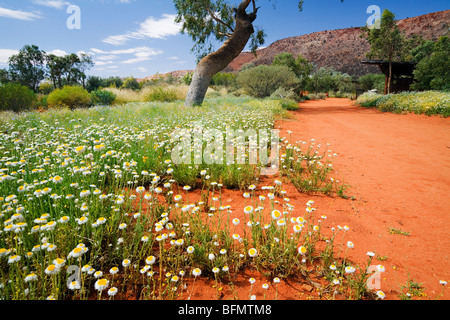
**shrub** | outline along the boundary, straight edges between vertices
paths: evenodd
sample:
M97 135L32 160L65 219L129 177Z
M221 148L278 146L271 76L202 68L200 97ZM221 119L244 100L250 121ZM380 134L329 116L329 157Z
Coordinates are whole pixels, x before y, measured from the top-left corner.
M220 86L232 87L236 86L236 80L237 76L235 74L231 73L225 73L219 72L214 75L211 81L211 85Z
M287 90L283 88L279 88L271 94L270 98L275 99L286 99L293 100L299 102L302 100L299 95L298 91L292 90L294 89Z
M88 91L78 86L65 86L61 89L57 89L50 93L47 99L48 107L68 107L72 109L79 107L87 107L91 105L91 97Z
M117 96L113 93L113 92L105 90L96 90L91 93L91 95L92 103L96 105L112 105Z
M379 92L384 92L385 80L385 75L383 74L368 74L361 76L358 80L359 83L364 91L368 91L374 89L375 89Z
M122 85L121 88L125 89L138 90L140 89L140 85L138 81L133 77L126 78Z
M48 82L42 82L39 86L39 93L46 95L47 95L52 92L53 88L52 84Z
M445 117L450 116L450 93L438 91L426 91L424 92L404 92L395 94L383 95L371 93L366 93L357 98L356 103L363 107L376 107L380 110L386 112L402 113L403 112L413 112L417 114L424 114L428 115L439 114Z
M291 111L295 111L299 109L298 102L295 101L290 99L280 99L279 101L281 105L282 108Z
M280 87L288 90L296 88L298 85L299 81L294 72L292 72L287 66L273 66L262 65L249 69L240 72L237 78L238 85L246 90L249 95L259 98L268 97Z
M37 96L32 90L25 86L19 84L11 83L7 83L7 84L0 86L0 110L5 111L9 110L10 111L18 112L29 109L33 107L37 100Z
M171 88L169 88L165 89L160 87L155 87L157 88L153 88L146 93L144 95L143 100L146 102L153 101L168 102L172 102L178 100L178 96L176 90Z
M362 107L367 107L365 108L373 107L377 107L377 101L382 97L384 97L382 95L370 92L368 92L359 96L355 103L359 104Z

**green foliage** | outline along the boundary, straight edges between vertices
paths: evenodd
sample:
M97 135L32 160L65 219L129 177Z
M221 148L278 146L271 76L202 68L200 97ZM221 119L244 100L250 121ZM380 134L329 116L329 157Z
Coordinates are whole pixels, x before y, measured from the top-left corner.
M53 89L53 87L51 83L47 82L42 82L39 86L39 93L46 95L48 95Z
M299 81L294 72L292 72L287 66L271 66L261 65L256 67L249 69L240 72L237 78L238 85L243 88L252 96L260 98L268 97L280 87L288 90L297 88Z
M11 111L18 112L22 111L27 110L33 107L37 100L37 96L32 90L25 86L19 84L13 83L8 83L0 86L0 111Z
M152 88L149 92L144 95L143 100L146 102L154 101L167 102L172 102L178 100L178 96L176 90L169 88L155 87L157 88Z
M358 81L364 91L368 91L370 90L375 89L379 92L384 92L385 79L385 75L383 74L368 74L361 76L358 80Z
M273 99L285 99L292 100L297 102L301 101L301 99L299 93L292 89L288 90L285 89L281 87L279 88L271 94L270 98Z
M86 76L85 71L91 68L94 64L90 56L86 54L82 54L80 55L72 53L64 56L58 56L51 54L45 56L49 76L52 81L55 88L61 88L65 85L85 85Z
M26 45L20 50L18 54L14 55L9 58L9 70L12 82L13 81L28 87L37 93L39 84L45 78L45 52L40 50L36 45Z
M181 83L185 84L186 85L190 85L192 81L193 72L189 72L185 74L181 79Z
M370 108L371 107L377 107L377 101L383 97L385 97L383 95L369 92L366 92L358 97L356 103L362 107Z
M86 89L90 92L96 91L97 90L103 87L107 87L105 84L105 80L100 77L96 76L89 76L86 83Z
M279 101L281 105L282 108L291 111L295 111L299 109L298 102L295 101L290 99L279 99Z
M122 87L123 83L122 79L119 77L111 77L104 79L104 83L103 87L111 87L118 88Z
M9 70L4 69L0 69L0 85L3 84L5 84L11 82L10 75L8 71Z
M313 64L308 61L308 60L299 54L295 59L292 53L285 52L275 56L272 62L272 66L273 65L287 66L290 70L294 72L299 79L299 88L305 91L310 82L310 75L314 68Z
M356 103L363 107L376 107L381 111L398 113L409 112L413 112L417 114L436 115L441 115L445 117L450 117L450 93L437 91L425 91L423 92L401 92L403 93L385 95L370 93L366 93L357 98Z
M354 92L355 88L354 84L352 82L352 78L348 74L337 71L330 67L323 67L316 71L312 74L310 82L308 83L307 90L309 91L321 93L326 93L330 91L337 92L346 93L350 93Z
M128 77L123 83L121 87L121 88L125 89L138 90L140 89L140 85L138 81L133 77Z
M385 9L382 14L380 24L380 28L374 28L370 29L367 27L362 28L363 32L365 32L367 41L370 43L371 47L370 52L366 55L370 59L379 59L387 61L403 61L406 53L404 49L405 43L405 39L396 23L394 14L387 9Z
M88 91L78 86L65 86L61 89L57 89L50 93L47 99L48 107L68 107L71 109L78 108L87 107L91 105L91 97Z
M417 59L421 59L418 63L414 72L414 84L411 86L413 90L450 90L450 41L448 36L439 38L437 42L433 43L429 41L424 43L423 45L417 48L415 52Z
M236 84L237 75L233 73L225 73L219 72L214 75L211 82L211 85L222 86L231 87L235 87L237 83Z
M98 90L91 92L91 96L92 102L95 105L112 105L117 96L113 93L109 91L105 90Z

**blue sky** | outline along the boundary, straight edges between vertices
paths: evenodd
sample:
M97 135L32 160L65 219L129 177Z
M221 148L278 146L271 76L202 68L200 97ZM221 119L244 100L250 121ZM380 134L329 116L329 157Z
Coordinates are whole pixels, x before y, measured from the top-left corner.
M195 68L196 57L191 51L194 42L186 35L179 34L180 26L173 22L176 12L172 0L0 0L0 68L7 68L7 58L27 44L35 44L42 50L56 54L84 52L91 55L95 63L95 67L88 71L88 75L111 76L133 76L139 78L158 73ZM399 0L395 1L377 0L346 0L342 3L338 0L305 0L303 13L298 12L296 0L258 0L260 8L255 25L263 27L267 35L266 46L279 39L321 31L361 26L365 25L368 18L367 8L371 5L377 5L382 10L386 8L395 13L399 19L450 9L449 0ZM80 10L80 29L68 29L67 22L75 11L66 12L70 5L76 5ZM231 3L239 4L238 0L230 0Z

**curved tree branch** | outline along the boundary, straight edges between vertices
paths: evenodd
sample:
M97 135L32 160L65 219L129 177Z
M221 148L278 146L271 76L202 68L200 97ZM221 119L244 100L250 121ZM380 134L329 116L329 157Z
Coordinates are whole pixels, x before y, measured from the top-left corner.
M226 23L216 16L212 10L208 7L207 10L212 18L216 21L229 28L231 32L234 32L234 30L230 25Z

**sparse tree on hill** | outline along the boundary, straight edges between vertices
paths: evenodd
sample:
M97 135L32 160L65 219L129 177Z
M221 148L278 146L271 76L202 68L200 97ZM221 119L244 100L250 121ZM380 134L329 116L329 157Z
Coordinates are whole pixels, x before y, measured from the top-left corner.
M386 61L389 63L389 67L387 83L387 92L389 95L392 78L392 63L403 60L405 56L405 48L406 42L404 36L396 23L395 16L392 12L387 9L385 9L382 14L380 24L380 28L375 28L363 27L362 29L366 36L367 41L371 44L371 49L367 56L370 59L378 59Z
M236 7L230 1L222 0L173 0L178 14L175 22L182 23L182 32L188 34L195 42L194 50L201 59L195 69L190 87L185 101L185 105L197 105L202 103L213 75L222 70L240 54L250 39L250 47L253 52L264 43L265 34L263 30L255 28L253 24L257 17L258 9L257 4L258 0L242 0ZM213 52L212 39L223 42L222 46L217 50ZM298 7L301 12L304 1L298 1Z

